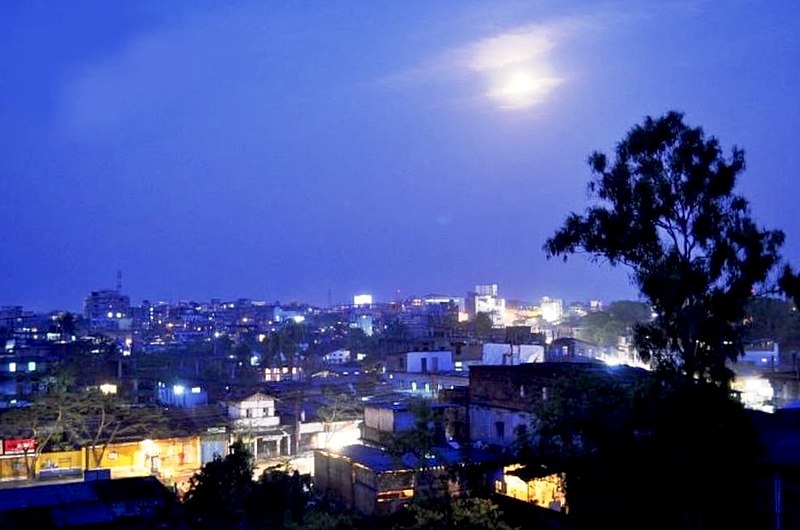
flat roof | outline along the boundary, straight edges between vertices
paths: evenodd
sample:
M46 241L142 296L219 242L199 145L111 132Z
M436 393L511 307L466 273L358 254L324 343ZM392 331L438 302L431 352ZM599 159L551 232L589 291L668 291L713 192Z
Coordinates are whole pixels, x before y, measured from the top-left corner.
M486 451L465 448L460 450L449 447L436 447L432 449L432 457L423 460L409 453L400 457L392 455L383 449L360 444L355 444L343 447L337 451L322 451L332 454L338 454L348 458L353 462L364 466L378 473L393 471L409 471L419 468L462 463L478 463L496 460L493 454Z

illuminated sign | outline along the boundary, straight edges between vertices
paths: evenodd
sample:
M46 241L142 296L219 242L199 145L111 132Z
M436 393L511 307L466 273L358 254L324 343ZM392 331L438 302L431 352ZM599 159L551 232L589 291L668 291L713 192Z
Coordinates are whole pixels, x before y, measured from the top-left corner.
M25 454L23 453L34 451L36 447L36 441L33 439L7 439L3 441L3 450L4 454Z
M373 303L373 299L372 295L368 294L358 294L353 297L353 305L356 306L370 305Z

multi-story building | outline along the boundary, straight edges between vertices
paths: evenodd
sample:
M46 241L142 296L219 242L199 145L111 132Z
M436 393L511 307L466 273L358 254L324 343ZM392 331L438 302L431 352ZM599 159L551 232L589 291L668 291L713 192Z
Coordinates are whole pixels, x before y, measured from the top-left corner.
M476 285L474 291L468 292L466 300L466 309L470 318L474 318L479 313L485 313L489 315L492 321L493 327L501 327L505 326L506 300L498 297L498 284L486 284L482 285Z
M84 316L91 331L115 332L131 330L131 323L130 298L116 290L101 290L89 292L84 301Z

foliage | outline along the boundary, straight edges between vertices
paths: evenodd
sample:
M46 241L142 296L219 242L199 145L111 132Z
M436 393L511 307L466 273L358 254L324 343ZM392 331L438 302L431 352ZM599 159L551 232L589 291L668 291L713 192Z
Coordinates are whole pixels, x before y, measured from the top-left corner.
M544 462L567 475L567 501L571 520L577 528L642 528L672 528L713 528L736 527L749 517L755 478L755 465L758 449L755 433L747 415L740 405L730 399L724 389L711 385L698 385L681 378L668 379L645 376L576 377L572 374L556 381L548 389L548 397L537 409L537 436L530 439L533 466ZM617 373L620 369L614 368L608 374Z
M503 519L503 514L497 505L488 499L476 498L458 498L456 499L442 499L419 503L412 503L408 508L413 518L411 524L394 527L397 529L424 530L436 528L442 530L513 530Z
M386 448L388 453L397 459L407 456L412 457L416 463L415 467L424 467L426 460L433 455L436 442L436 417L429 401L424 399L415 399L407 403L407 407L414 417L414 426L410 429L401 431L393 434L386 439Z
M232 445L229 454L223 458L218 457L204 466L190 481L190 488L183 500L192 527L206 529L237 528L254 529L296 527L301 520L310 499L310 482L296 472L289 474L276 468L265 470L258 481L253 480L254 459L246 444L239 440Z
M363 353L369 356L374 355L377 349L378 339L376 336L369 336L361 328L352 328L347 331L346 341L347 345L346 347L352 354L354 359L358 353Z
M476 314L472 324L472 330L475 336L480 339L487 339L492 336L493 323L490 313L480 312Z
M617 347L619 337L630 337L636 325L648 322L651 318L650 309L646 304L634 301L615 301L610 304L607 311L592 311L582 318L578 324L580 328L579 339L606 347Z
M249 503L254 495L256 485L252 478L254 467L253 456L243 442L237 441L231 447L230 453L223 458L217 457L206 465L190 479L190 488L184 499L184 505L192 527L212 529L241 527L247 522Z
M64 402L61 395L46 395L40 397L29 406L14 408L4 411L0 416L0 437L25 438L35 439L36 447L24 453L26 469L29 480L35 479L35 467L39 457L43 452L61 448L65 442L65 426L70 413L69 404Z
M291 523L297 522L303 519L306 507L310 499L310 482L307 477L303 478L296 469L292 474L276 469L269 469L264 471L258 482L258 498L269 500L269 509L260 509L260 520L268 527L281 528Z
M352 511L343 512L320 508L315 507L304 514L302 520L298 522L289 521L283 526L288 530L351 530L357 528L371 528L364 524L362 519L359 515Z
M64 430L74 446L87 447L88 453L87 458L91 456L91 465L99 467L109 445L127 436L136 435L152 438L158 437L168 430L167 420L161 409L153 407L134 407L125 403L113 395L103 395L95 391L85 393L64 395L61 402L68 405Z
M744 339L750 341L774 340L782 344L797 341L800 337L800 315L792 303L781 299L769 297L757 297L750 300L746 308L746 325L744 329Z
M334 434L334 430L333 425L338 422L359 419L363 414L363 404L353 393L340 391L330 388L326 388L322 391L326 402L318 408L317 415L324 425L326 433L330 435Z
M635 343L640 355L663 370L676 370L688 376L726 385L732 375L725 362L737 359L743 351L740 326L744 315L744 307L754 288L765 283L779 259L778 252L784 238L780 231L761 230L752 219L747 201L733 192L737 178L744 168L744 152L735 148L727 159L715 137L707 138L702 129L686 126L680 113L671 112L658 119L648 117L642 125L635 126L617 146L615 161L596 151L588 160L594 175L588 190L596 202L583 215L571 214L562 227L543 245L549 257L584 252L596 260L604 259L613 265L623 264L631 268L631 278L657 315L653 322L635 327Z

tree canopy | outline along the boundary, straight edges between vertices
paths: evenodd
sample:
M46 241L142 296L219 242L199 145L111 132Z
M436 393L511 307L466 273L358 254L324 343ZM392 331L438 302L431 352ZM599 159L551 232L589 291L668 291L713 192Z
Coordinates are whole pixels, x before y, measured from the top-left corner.
M726 385L732 375L725 362L737 359L743 351L741 331L745 305L755 289L765 284L779 261L779 252L784 240L782 231L761 229L752 218L747 200L734 192L737 178L745 168L744 151L734 148L727 158L715 137L706 137L702 128L687 126L679 112L671 112L660 118L647 117L643 124L633 127L616 148L614 160L597 151L588 158L594 177L588 185L593 204L582 214L572 213L561 228L543 245L548 257L585 253L593 259L630 267L632 280L656 314L654 321L634 327L634 342L641 356L661 369L674 370L694 378Z

